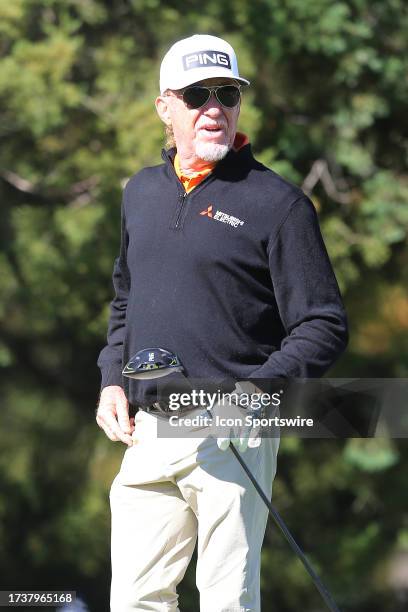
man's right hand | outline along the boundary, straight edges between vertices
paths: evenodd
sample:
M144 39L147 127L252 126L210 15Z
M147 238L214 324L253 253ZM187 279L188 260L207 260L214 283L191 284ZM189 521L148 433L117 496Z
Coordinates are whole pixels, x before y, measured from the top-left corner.
M110 440L115 441L121 441L129 446L133 446L133 441L131 435L134 429L134 419L129 417L129 404L122 387L112 385L104 388L101 393L99 403L96 414L96 420L98 425L105 433Z

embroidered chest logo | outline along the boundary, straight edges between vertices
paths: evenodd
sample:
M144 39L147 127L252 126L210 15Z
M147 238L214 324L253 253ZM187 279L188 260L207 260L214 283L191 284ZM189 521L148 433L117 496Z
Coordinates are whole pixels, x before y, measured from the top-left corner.
M199 213L202 216L206 216L222 223L227 224L235 228L244 224L244 222L238 218L218 210L213 214L213 206L209 205L208 207Z
M203 216L207 216L211 218L213 218L212 209L213 211L213 207L214 206L210 205L206 209L200 212L200 215Z

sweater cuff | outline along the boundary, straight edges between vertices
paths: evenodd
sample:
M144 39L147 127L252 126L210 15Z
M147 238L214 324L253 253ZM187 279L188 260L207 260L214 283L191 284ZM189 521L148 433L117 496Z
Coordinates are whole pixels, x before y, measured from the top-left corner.
M123 388L122 364L114 363L101 367L101 374L102 378L101 383L101 390L108 386L119 386Z

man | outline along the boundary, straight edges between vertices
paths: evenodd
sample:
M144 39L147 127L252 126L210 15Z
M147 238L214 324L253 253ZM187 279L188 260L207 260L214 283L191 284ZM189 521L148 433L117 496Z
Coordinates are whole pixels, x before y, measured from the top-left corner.
M163 152L164 164L142 170L128 181L123 197L121 249L114 268L115 297L112 303L107 346L102 350L98 362L102 372L102 388L96 421L112 441L120 440L129 446L111 491L112 523L112 575L111 608L115 612L133 610L178 610L176 588L185 572L198 538L197 577L202 612L260 611L259 577L261 548L268 513L228 446L203 433L202 438L166 439L157 436L158 417L149 382L122 378L122 366L139 350L159 346L177 354L188 377L210 380L231 377L238 381L321 376L345 348L348 328L338 288L319 229L314 207L302 191L254 160L247 137L237 132L242 87L250 84L239 75L236 56L230 44L214 36L196 35L175 43L162 61L156 110L175 146ZM245 453L246 461L269 497L276 468L277 438L264 438L259 446L253 445ZM129 406L138 409L135 418L129 416Z

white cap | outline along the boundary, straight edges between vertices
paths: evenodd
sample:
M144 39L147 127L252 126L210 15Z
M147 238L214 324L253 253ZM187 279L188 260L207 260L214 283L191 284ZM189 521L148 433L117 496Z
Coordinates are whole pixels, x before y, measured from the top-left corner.
M233 79L245 85L249 85L249 81L239 76L237 60L236 55L231 45L222 39L211 35L196 35L183 39L175 43L166 54L161 64L160 73L160 93L162 94L168 89L177 90L199 81L215 77L221 77Z

